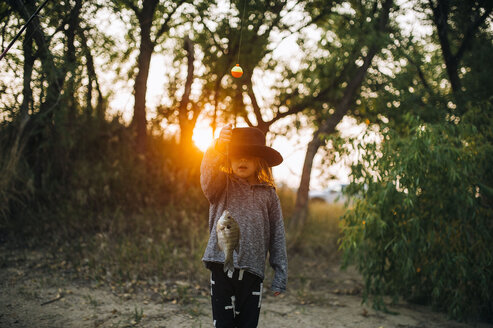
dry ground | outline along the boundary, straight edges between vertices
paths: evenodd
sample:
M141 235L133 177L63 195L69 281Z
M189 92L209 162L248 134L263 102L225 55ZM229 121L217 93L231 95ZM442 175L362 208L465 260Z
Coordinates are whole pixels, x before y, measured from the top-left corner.
M209 294L209 287L204 284L182 281L161 281L157 278L150 282L134 281L117 287L88 280L75 279L73 272L60 269L47 254L40 251L14 250L0 244L0 327L147 327L212 327ZM403 303L389 308L399 314L376 312L361 303L360 291L361 285L359 276L353 271L340 271L337 264L321 266L317 263L305 263L300 259L294 259L290 264L290 292L274 298L267 289L264 293L259 327L397 327L402 328L421 327L440 328L493 327L486 324L465 324L448 320L443 314L432 312L429 308ZM271 273L265 278L268 286Z

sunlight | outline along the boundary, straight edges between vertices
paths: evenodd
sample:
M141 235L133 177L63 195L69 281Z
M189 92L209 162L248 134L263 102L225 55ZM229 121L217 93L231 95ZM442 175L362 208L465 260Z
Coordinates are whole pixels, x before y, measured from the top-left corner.
M200 150L205 152L208 147L212 144L213 140L212 132L212 128L207 124L203 125L199 124L197 124L194 130L193 134L192 139L195 144Z

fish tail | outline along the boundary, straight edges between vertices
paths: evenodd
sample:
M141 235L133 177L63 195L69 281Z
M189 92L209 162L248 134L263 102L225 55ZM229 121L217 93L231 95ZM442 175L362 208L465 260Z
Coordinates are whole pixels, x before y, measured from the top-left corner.
M233 258L232 256L230 257L226 257L224 264L224 272L230 271L232 272L234 271L234 267Z

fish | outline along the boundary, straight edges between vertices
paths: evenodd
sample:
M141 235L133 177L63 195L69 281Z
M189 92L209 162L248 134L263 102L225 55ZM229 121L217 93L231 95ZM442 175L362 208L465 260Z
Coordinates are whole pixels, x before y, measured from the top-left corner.
M228 271L233 272L234 268L233 251L236 250L239 254L240 229L238 224L235 220L231 215L228 210L225 210L216 225L216 230L219 249L224 252L225 256L224 267L224 272Z

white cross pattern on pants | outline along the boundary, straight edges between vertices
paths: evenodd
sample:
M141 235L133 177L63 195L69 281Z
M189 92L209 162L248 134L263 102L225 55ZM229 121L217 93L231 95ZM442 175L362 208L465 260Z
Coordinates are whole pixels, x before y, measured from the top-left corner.
M258 308L262 307L261 306L262 295L263 287L263 283L260 283L260 290L257 292L252 292L252 295L258 295L259 297Z
M234 317L240 313L240 312L235 310L235 296L231 296L231 304L233 304L229 306L225 306L225 310L232 309L233 311L233 317Z
M213 295L213 286L212 285L216 284L215 283L214 279L213 281L212 278L212 273L211 276L210 282L211 286L211 296Z

